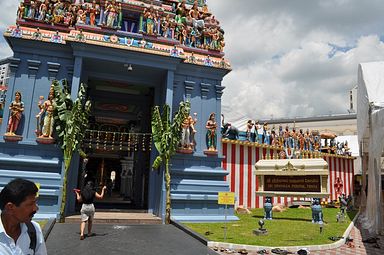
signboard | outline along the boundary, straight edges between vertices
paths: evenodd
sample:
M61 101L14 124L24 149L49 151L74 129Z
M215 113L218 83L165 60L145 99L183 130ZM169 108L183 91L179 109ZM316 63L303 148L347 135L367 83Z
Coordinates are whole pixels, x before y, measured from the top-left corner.
M320 176L316 175L298 176L285 176L265 175L264 184L265 184L264 191L271 191L292 192L321 192Z
M235 193L233 192L218 192L218 204L230 205L234 205L235 203Z
M41 186L40 183L35 183L36 187L38 188L38 192L36 193L36 197L39 197L39 193L40 187Z

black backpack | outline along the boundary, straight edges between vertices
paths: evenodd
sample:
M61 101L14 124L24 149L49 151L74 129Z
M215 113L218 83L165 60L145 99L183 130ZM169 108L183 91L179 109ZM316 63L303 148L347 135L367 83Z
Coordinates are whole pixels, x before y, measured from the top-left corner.
M32 249L35 255L37 240L36 230L32 222L27 222L25 223L28 229L27 232L29 236L30 240L30 244L29 249Z
M86 187L81 191L81 195L83 203L92 203L95 195L95 191L92 189L88 187Z

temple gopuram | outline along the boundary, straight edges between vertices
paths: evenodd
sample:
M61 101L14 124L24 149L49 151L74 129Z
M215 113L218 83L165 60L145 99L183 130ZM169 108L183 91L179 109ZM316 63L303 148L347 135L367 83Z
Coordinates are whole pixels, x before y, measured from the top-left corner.
M191 105L191 115L183 124L183 139L176 155L172 158L171 173L171 192L172 208L171 217L175 220L202 221L223 221L225 216L224 205L217 204L217 193L230 190L225 178L228 172L222 168L222 147L219 121L214 118L221 115L222 79L231 69L229 62L224 58L224 31L203 0L124 0L120 1L90 0L26 0L21 1L15 14L16 22L5 30L4 37L14 53L8 59L10 74L0 133L0 187L16 177L26 178L40 184L38 218L58 218L64 182L64 162L62 152L58 144L53 115L55 104L51 86L54 81L66 84L72 99L76 99L81 84L86 84L86 94L92 105L89 124L82 147L87 156L84 160L75 153L68 175L65 215L71 215L79 210L72 189L81 188L87 179L94 180L99 187L107 186L106 197L95 204L96 209L115 210L138 210L151 213L164 219L165 211L165 188L163 172L150 170L157 153L153 146L151 130L151 112L154 105L170 105L172 114L176 112L181 101L189 101ZM237 219L231 207L227 219Z

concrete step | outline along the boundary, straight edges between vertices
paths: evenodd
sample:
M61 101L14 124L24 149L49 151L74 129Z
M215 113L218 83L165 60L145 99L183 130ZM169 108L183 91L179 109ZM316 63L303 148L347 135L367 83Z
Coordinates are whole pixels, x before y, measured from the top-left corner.
M120 224L162 224L162 219L149 213L126 212L96 212L93 223L96 224L115 224L113 223ZM79 215L66 216L65 223L81 223L81 216Z

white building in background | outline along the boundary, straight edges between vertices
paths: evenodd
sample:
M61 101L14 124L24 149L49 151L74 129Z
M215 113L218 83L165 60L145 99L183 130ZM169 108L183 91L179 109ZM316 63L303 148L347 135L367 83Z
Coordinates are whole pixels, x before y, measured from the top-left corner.
M2 123L2 119L3 115L6 92L8 87L9 71L9 63L8 59L3 59L1 60L0 61L0 124Z
M2 90L2 87L7 86L9 77L9 65L7 61L8 60L0 60L0 90Z

